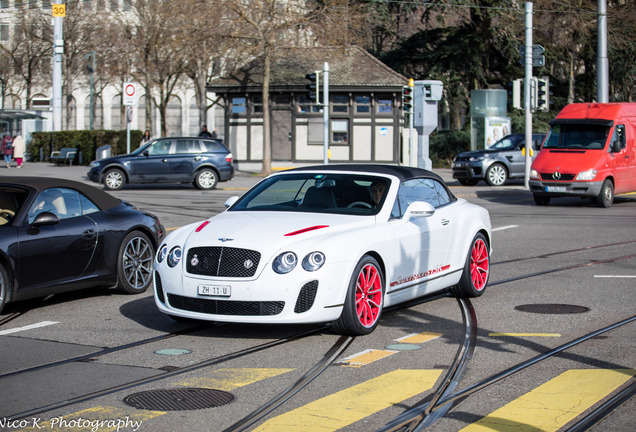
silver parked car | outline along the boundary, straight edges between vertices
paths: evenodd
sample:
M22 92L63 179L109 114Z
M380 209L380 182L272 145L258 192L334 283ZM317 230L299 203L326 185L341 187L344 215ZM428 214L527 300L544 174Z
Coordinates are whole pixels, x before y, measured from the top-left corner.
M475 185L481 180L485 180L490 186L502 186L508 179L523 178L525 173L525 157L522 150L525 146L525 134L510 134L496 142L489 149L464 152L460 153L455 159L452 165L453 177L463 185ZM535 156L540 149L546 134L532 134L532 146L535 152Z

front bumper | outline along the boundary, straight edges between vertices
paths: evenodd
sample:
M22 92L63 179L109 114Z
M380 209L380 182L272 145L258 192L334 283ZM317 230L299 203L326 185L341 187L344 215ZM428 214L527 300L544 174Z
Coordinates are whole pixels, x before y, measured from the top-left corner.
M549 181L529 180L530 191L535 195L556 197L561 196L574 196L594 198L600 194L603 182L599 181L586 182L576 181L561 182L553 181Z
M453 174L453 179L483 179L485 170L482 162L454 162L452 166Z
M318 271L299 275L280 275L267 271L254 278L213 278L187 274L183 275L173 269L167 269L164 264L156 264L159 269L155 271L154 284L154 294L155 302L160 311L167 314L193 319L226 322L291 324L296 323L326 323L335 321L340 317L348 284L348 277L340 276L351 272L346 264L336 265L332 263L329 269L323 268ZM198 287L202 285L211 286L221 289L217 295L200 295ZM229 288L227 292L222 292L222 288Z

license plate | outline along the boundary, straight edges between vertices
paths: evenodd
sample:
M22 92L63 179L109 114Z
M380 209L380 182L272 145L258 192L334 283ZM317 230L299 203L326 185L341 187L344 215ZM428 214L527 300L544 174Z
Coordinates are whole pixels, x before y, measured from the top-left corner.
M198 294L205 296L230 297L231 295L231 286L223 285L198 285Z
M546 186L546 189L545 187L546 192L552 192L563 193L567 191L566 187L562 186Z

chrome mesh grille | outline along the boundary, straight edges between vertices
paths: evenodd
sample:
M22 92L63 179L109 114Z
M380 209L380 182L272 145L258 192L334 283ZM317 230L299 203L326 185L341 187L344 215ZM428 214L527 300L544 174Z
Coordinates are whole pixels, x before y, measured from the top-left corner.
M227 247L196 247L188 250L186 262L186 273L209 276L230 277L253 277L259 265L261 254L253 250Z

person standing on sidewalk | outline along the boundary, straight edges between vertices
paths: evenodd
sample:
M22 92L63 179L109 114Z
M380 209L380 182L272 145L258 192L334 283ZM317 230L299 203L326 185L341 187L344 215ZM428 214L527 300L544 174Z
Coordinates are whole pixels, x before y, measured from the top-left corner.
M10 163L12 159L13 153L13 142L10 135L6 134L3 139L0 145L0 153L4 154L4 158L6 165L6 169L10 168Z
M24 155L26 148L25 141L23 137L18 133L13 139L13 157L17 163L17 168L21 168L23 163Z

